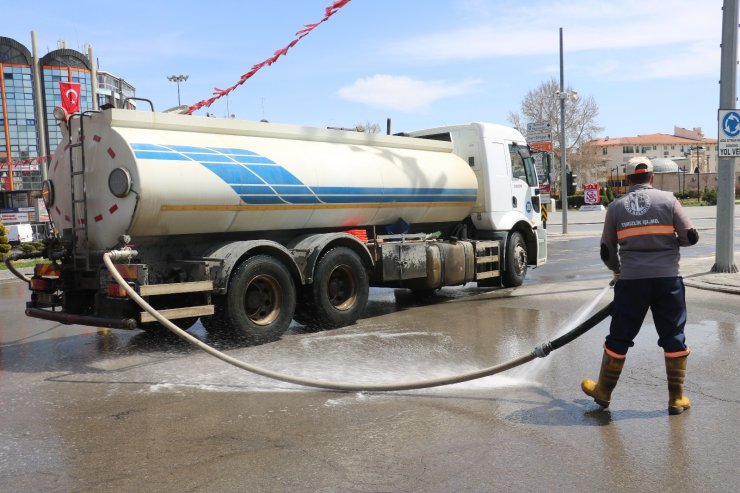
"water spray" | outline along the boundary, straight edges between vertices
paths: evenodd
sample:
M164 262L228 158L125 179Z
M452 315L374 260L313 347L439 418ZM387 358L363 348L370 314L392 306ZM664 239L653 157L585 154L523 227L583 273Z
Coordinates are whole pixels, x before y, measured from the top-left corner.
M439 378L390 384L358 384L317 380L287 375L252 365L232 357L212 347L176 326L145 301L132 287L128 285L112 263L116 260L129 260L137 255L136 250L119 250L105 253L102 259L111 275L126 293L143 309L174 334L196 346L220 360L247 371L269 378L297 385L332 390L352 392L365 391L397 391L427 388L454 384L482 378L502 372L524 364L537 358L544 358L553 351L571 342L598 324L611 314L613 306L611 302L571 330L553 340L537 346L529 353L494 366L470 372Z

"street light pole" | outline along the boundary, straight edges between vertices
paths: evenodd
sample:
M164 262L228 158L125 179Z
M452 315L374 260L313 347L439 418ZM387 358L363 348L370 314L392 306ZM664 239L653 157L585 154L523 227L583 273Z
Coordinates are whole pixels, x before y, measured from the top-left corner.
M562 233L566 235L568 231L567 216L568 203L567 196L568 185L567 166L567 154L565 134L565 100L570 99L575 102L578 98L577 91L565 91L564 82L563 53L563 28L559 28L560 46L560 89L556 92L556 96L560 101L560 141L561 163L561 185L560 190L562 206Z
M180 95L180 82L182 82L187 81L189 76L187 75L174 75L166 77L168 80L177 84L178 106L182 105L181 104Z
M568 205L567 194L567 163L565 141L565 102L564 98L565 92L564 84L563 41L563 29L562 26L559 30L560 58L560 90L557 95L560 99L560 142L561 164L561 185L560 190L562 206L562 233L566 235L568 231L567 214Z

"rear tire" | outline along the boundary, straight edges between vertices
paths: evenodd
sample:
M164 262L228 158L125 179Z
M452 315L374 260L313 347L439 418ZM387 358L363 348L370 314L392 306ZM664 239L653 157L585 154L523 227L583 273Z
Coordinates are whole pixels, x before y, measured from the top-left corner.
M353 324L363 314L367 304L369 295L369 284L367 271L359 256L348 247L337 247L330 250L320 259L314 272L314 280L313 284L304 288L295 321L313 328L330 329Z
M267 255L255 255L242 262L232 276L226 298L224 319L239 333L252 342L267 342L278 339L288 328L292 320L296 304L296 294L294 282L287 268L278 260Z
M516 287L522 285L526 275L528 262L526 243L521 233L514 231L509 236L506 247L506 256L505 258L506 268L503 273L502 280L503 287Z

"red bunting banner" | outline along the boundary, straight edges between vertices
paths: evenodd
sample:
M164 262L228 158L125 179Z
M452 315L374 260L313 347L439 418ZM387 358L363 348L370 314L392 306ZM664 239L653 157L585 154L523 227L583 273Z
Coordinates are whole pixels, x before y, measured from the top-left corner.
M330 6L326 7L324 18L317 23L307 24L301 29L295 33L296 37L286 46L275 51L271 57L255 65L246 73L242 75L237 83L225 89L214 88L213 92L214 96L210 98L191 105L184 113L191 114L195 111L204 107L209 107L217 100L230 93L249 79L258 71L265 66L269 66L276 62L279 57L287 54L289 49L295 46L302 38L306 36L317 27L328 20L334 14L351 1L349 0L336 0Z
M14 171L36 171L39 169L38 165L51 159L51 155L47 156L42 156L16 160L11 160L10 164ZM0 163L0 171L7 172L9 168L8 163L5 161Z

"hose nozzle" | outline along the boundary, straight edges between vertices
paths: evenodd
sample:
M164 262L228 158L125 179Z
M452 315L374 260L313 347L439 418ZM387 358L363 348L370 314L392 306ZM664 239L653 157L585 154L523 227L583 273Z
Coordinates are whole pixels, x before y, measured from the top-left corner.
M552 346L550 342L546 342L537 347L533 350L532 354L539 358L543 358L547 356L553 350Z

